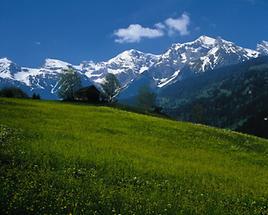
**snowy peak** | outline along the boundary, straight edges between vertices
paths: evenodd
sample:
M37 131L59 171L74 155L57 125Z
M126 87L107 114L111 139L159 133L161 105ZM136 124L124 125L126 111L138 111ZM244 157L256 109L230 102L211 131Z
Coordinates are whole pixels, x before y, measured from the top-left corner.
M220 39L217 39L214 47L211 48L206 55L201 57L200 60L203 61L201 67L195 69L195 71L201 71L203 72L207 70L211 70L220 67L243 62L252 58L255 58L259 56L259 52L252 50L243 48L238 46L231 42Z
M72 66L72 65L66 62L60 60L52 59L46 59L44 65L42 66L44 67L42 68L55 70L60 69L67 69Z
M146 66L151 66L156 61L158 60L159 56L151 54L146 54L142 52L132 49L131 50L125 51L117 56L106 62L106 65L123 66L132 69L138 68L144 66L143 64L146 64Z
M0 78L14 79L13 78L14 73L19 72L21 68L14 63L10 60L7 58L4 58L0 59Z
M116 56L115 58L133 58L141 56L139 55L144 55L144 53L134 49L130 49L130 50L125 51Z
M148 54L132 49L123 52L115 57L105 62L96 63L92 62L85 62L83 65L83 70L88 78L90 78L95 84L99 85L103 82L106 74L109 73L115 74L122 86L126 86L132 81L145 71L149 69L159 58L159 55Z
M216 39L214 39L214 38L203 35L202 36L201 35L198 39L196 39L204 44L210 45L214 45L216 43Z
M144 55L145 54L136 50L132 49L132 50L125 51L121 53L115 57L109 60L106 64L120 64L129 65L133 65L134 61Z
M0 68L1 70L6 69L12 69L10 70L17 68L19 68L17 65L7 58L3 58L1 59L0 60Z
M7 58L1 58L0 61L0 66L2 67L6 67L12 64L12 61Z
M261 43L257 45L257 51L261 53L261 55L268 55L268 42L266 41L262 41Z
M178 43L177 44L173 44L171 48L179 49L180 48L186 47L190 47L201 48L199 47L209 48L213 47L217 44L224 43L231 43L228 41L222 40L221 38L217 38L217 39L207 36L203 35L201 36L195 40L190 42L187 42L182 44Z
M217 38L208 37L204 35L193 41L181 44L173 44L160 58L150 69L150 73L155 81L155 83L158 87L162 87L172 83L180 78L182 74L180 71L187 67L194 73L204 72L208 70L212 70L220 67L243 62L252 58L259 57L260 53L256 51L238 46L232 42L223 39L219 37Z

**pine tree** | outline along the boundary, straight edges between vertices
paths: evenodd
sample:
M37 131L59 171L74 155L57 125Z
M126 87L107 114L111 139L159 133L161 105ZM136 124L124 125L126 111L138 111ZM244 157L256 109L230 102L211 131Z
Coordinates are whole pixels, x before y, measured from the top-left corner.
M106 100L110 103L114 102L114 98L118 93L120 89L120 84L118 80L114 74L108 73L105 78L105 80L103 84L102 83L102 88L104 92L104 96Z
M32 99L36 99L36 96L38 96L34 93L33 92Z
M81 81L80 77L77 72L77 71L73 70L75 69L69 68L70 69L66 70L62 73L60 77L58 94L60 98L66 101L74 101L74 98L75 92L81 88Z

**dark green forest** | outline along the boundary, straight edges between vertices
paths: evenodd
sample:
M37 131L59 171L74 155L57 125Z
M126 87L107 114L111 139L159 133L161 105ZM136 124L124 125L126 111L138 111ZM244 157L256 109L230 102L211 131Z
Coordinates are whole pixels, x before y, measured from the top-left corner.
M264 57L250 61L237 65L226 67L193 77L177 83L163 90L158 99L166 114L178 120L188 121L192 122L205 124L222 128L226 128L268 138L268 88L268 58Z

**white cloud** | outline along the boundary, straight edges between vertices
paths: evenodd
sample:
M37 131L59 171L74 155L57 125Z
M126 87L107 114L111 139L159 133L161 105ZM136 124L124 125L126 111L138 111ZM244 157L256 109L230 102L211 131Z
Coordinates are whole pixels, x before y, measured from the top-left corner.
M168 18L165 22L169 30L169 34L172 34L176 32L179 32L180 35L183 36L190 34L188 27L189 27L190 23L190 18L185 12L182 16L176 19L172 18Z
M190 20L190 16L185 13L184 13L178 18L169 18L167 19L163 22L156 23L153 28L145 27L142 26L138 24L132 24L127 28L123 28L119 29L114 32L114 36L116 37L115 42L120 43L132 43L139 42L144 38L149 38L149 39L161 37L167 34L169 35L173 35L174 33L178 33L182 36L184 36L190 34L189 27L191 21Z
M160 29L145 28L138 24L133 24L126 28L119 29L113 33L117 37L115 41L115 42L122 43L130 43L141 42L139 41L143 38L155 38L160 37L164 35L164 32Z
M156 25L155 23L155 27L158 29L160 29L165 30L166 28L166 26L162 23L157 23Z

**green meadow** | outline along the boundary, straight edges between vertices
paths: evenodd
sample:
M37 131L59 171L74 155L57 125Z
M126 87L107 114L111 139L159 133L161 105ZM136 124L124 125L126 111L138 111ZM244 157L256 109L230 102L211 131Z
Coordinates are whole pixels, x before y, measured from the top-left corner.
M116 108L62 103L56 102L10 99L0 98L0 214L131 214L135 215L142 214L241 214L245 215L260 214L268 214L268 140L224 130L189 123L177 122L166 119L124 111Z

